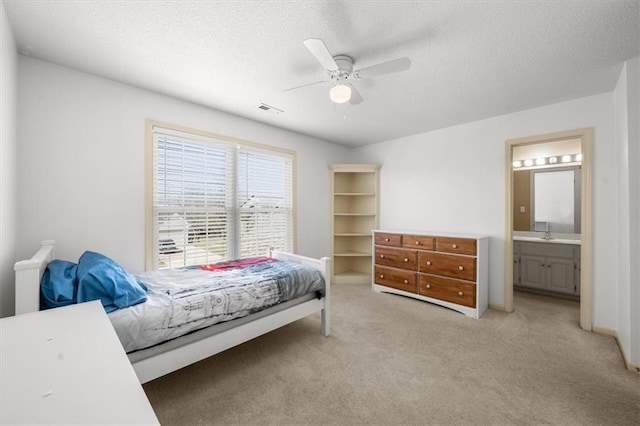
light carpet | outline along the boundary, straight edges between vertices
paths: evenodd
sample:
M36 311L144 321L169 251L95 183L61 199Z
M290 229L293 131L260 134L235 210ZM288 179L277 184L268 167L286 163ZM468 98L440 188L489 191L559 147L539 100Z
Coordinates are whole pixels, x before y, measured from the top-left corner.
M577 302L523 293L515 293L515 312L509 314L489 309L479 321L445 308L400 296L373 292L367 285L333 285L332 330L329 338L321 336L319 315L309 317L144 385L149 400L162 424L482 424L535 424L584 425L640 424L640 374L626 370L614 338L579 329L579 306Z

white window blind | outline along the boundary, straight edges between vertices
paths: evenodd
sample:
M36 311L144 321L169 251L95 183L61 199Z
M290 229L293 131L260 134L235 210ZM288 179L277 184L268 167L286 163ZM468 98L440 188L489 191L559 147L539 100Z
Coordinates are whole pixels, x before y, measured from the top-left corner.
M261 253L267 253L269 246L291 252L293 211L292 190L292 162L290 158L243 148L239 152L237 180L238 212L240 228L239 237L240 257L246 257Z
M234 258L266 255L269 247L290 251L293 244L293 155L255 147L153 126L153 184L152 209L153 267L158 269L211 263Z

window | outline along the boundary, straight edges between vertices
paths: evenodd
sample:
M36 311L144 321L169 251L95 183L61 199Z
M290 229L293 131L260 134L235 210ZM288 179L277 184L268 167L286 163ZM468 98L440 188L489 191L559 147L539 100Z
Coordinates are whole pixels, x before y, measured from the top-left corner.
M293 252L294 230L293 187L294 153L200 132L176 129L151 123L149 127L151 183L147 200L149 207L146 219L152 223L147 225L147 268L152 269L207 264L229 259L265 255L270 247Z

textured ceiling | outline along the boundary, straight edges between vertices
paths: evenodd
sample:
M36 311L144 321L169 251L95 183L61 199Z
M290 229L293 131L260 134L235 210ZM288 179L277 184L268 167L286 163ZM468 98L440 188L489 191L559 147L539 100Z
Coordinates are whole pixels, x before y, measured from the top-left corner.
M358 146L612 90L624 60L640 55L640 1L338 1L264 1L15 1L3 0L20 51L31 56L348 146ZM285 93L281 90L326 78L326 73L302 43L307 38L322 38L332 54L347 54L354 59L356 69L404 56L411 58L411 70L354 83L365 101L359 105L335 105L328 100L328 87L314 86ZM276 115L256 108L262 102L285 111Z

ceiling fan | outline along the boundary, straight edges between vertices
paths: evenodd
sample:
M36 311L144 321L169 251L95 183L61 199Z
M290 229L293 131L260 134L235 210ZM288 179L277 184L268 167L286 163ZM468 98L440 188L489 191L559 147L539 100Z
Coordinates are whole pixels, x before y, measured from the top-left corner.
M359 69L354 70L354 63L352 58L346 55L340 55L332 56L323 41L319 39L312 38L304 41L304 44L311 53L326 70L330 80L318 81L284 90L284 92L306 87L317 85L330 85L329 96L334 103L344 103L348 102L353 105L359 104L363 101L362 97L351 83L352 81L371 78L381 75L404 71L410 68L411 62L409 58L404 57Z

